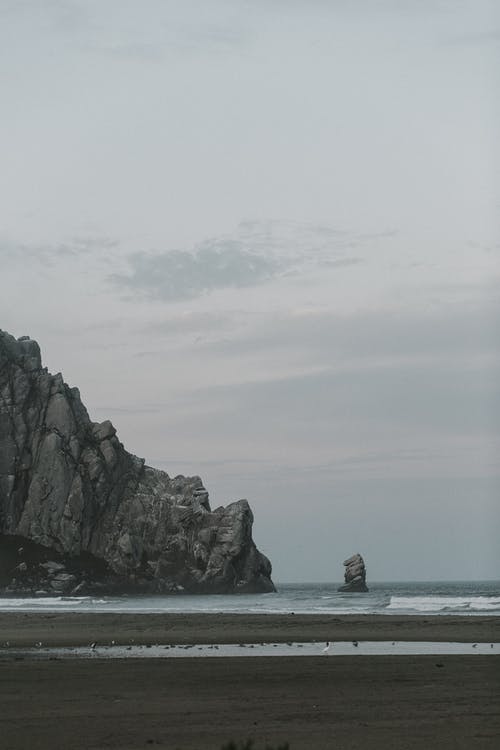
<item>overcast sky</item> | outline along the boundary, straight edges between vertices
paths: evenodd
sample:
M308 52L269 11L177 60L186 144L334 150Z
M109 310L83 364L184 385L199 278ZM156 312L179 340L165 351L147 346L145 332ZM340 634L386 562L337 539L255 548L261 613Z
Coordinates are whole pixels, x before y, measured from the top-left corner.
M500 578L500 311L499 160L500 5L490 0L0 0L0 274L0 327L17 336L28 334L40 342L46 366L79 388L93 420L111 418L127 448L170 474L201 474L214 506L247 496L255 513L254 540L273 562L275 581L341 580L343 559L356 551L365 555L371 580Z

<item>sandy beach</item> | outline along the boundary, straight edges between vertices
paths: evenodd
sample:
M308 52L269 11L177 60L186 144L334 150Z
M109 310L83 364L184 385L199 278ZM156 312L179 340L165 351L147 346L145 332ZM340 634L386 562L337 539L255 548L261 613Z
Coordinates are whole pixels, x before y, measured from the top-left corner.
M0 612L0 646L7 641L14 647L30 647L41 640L45 646L85 646L94 641L105 646L113 641L117 644L130 645L165 643L178 644L285 642L370 640L375 641L423 641L500 642L500 617L416 616L363 616L228 614L182 614L78 613Z
M500 738L500 656L364 656L190 659L74 659L18 657L12 650L31 646L39 639L46 645L88 645L89 641L131 643L224 643L297 640L304 641L338 639L499 641L500 617L355 617L236 615L150 615L39 613L1 613L0 640L3 644L0 665L0 725L2 750L57 748L118 748L122 750L154 746L176 750L217 750L232 740L239 742L252 738L255 750L290 742L290 750L325 750L431 748L497 748Z
M432 748L446 749L497 748L500 737L500 657L423 657L256 658L145 660L79 660L2 662L0 666L1 704L1 744L3 750L114 748L122 750L151 747L185 750L216 750L230 741L253 739L257 750L289 741L291 750L328 750Z

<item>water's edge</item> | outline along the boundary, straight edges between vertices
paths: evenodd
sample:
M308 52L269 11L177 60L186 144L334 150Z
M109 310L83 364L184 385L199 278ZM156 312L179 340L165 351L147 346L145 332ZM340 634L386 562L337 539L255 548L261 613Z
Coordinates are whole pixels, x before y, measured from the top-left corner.
M500 615L500 581L456 582L425 582L371 583L369 593L354 594L337 592L337 584L318 583L278 585L278 592L264 594L240 595L181 595L76 597L55 595L26 598L12 596L0 598L0 611L50 612L55 611L80 611L126 613L196 613L312 614L355 615L413 615Z
M163 658L269 657L299 657L310 656L325 657L389 655L393 656L420 655L500 655L500 643L479 642L475 643L449 642L369 641L343 641L322 643L314 642L216 644L192 644L182 645L160 644L149 646L138 645L120 646L109 646L94 644L84 647L46 648L42 646L33 648L15 649L0 646L0 660L45 660L76 658L83 659Z

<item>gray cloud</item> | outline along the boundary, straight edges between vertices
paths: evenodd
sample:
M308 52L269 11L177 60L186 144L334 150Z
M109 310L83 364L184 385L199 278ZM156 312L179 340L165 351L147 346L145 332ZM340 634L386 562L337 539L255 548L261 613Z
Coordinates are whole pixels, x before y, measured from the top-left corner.
M221 241L213 245L207 243L191 253L176 251L157 255L142 253L129 255L131 274L115 274L109 277L118 287L136 292L143 296L170 301L193 298L216 289L231 287L246 287L267 281L278 273L280 265L275 259L263 257L230 241L225 242Z
M329 227L276 221L258 222L242 222L234 234L206 240L189 251L174 250L163 253L133 253L128 256L129 272L111 275L109 279L117 288L134 293L141 297L171 301L194 298L218 289L250 287L267 282L281 275L300 274L319 267L334 269L359 264L363 260L351 254L352 250L376 238L393 237L393 232L370 235L351 235L337 231Z

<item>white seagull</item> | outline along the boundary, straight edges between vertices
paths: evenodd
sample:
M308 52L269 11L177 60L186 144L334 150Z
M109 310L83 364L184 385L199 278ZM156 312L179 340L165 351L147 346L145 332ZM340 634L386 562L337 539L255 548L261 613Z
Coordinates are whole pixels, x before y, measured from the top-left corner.
M333 646L334 644L327 641L326 644L325 648L323 648L322 653L327 654L331 653L331 650L330 650Z

